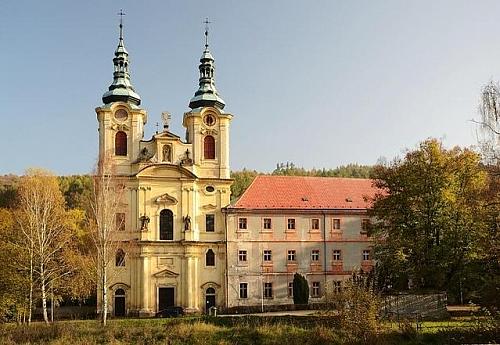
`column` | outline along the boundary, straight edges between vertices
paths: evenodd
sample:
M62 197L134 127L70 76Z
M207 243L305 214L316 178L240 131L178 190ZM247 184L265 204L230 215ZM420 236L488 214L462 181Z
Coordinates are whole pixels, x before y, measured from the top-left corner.
M149 304L151 292L150 285L149 257L145 256L141 256L142 262L142 297L142 307L140 311L140 316L150 316L151 313L151 309Z

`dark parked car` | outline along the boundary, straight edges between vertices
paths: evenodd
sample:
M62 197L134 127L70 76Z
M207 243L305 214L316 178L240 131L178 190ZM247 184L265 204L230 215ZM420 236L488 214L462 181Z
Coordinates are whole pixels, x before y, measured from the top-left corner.
M173 307L168 307L165 309L161 310L156 313L156 317L161 317L159 318L166 317L176 317L184 315L184 310L182 307L176 306L171 306Z

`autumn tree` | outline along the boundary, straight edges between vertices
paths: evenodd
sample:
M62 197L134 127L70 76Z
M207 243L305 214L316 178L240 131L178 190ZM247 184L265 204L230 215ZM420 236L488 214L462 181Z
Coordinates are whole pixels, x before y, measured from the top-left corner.
M470 270L476 274L478 284L475 288L484 304L500 307L500 192L500 88L497 82L490 81L481 91L479 110L480 119L475 121L479 126L478 140L483 156L483 160L488 176L488 188L484 195L486 201L484 215L488 230L480 240L481 252L477 259L477 265Z
M92 194L89 203L90 210L89 215L89 227L91 236L94 246L93 266L96 270L98 293L98 299L100 303L100 309L101 321L105 326L107 322L108 306L108 289L111 278L112 271L111 267L115 265L115 261L118 249L122 249L127 244L119 235L118 230L121 226L116 216L120 209L120 203L123 196L124 186L122 182L115 174L114 166L110 158L104 157L99 160L95 173L93 177Z
M15 319L19 321L25 320L28 312L28 292L29 283L27 271L20 268L18 264L26 259L26 254L20 247L16 245L20 239L20 234L17 230L17 227L11 210L5 209L0 209L0 261L2 264L0 267L0 321L12 320Z
M24 247L29 259L30 283L30 306L32 305L35 276L40 290L44 322L49 322L47 308L48 289L57 281L69 273L71 269L64 260L64 252L71 237L64 207L64 199L59 189L57 178L48 172L41 170L28 170L26 174L22 179L19 188L19 205L18 222L25 239Z
M467 267L476 257L479 246L478 242L485 230L484 217L484 200L482 196L486 188L486 174L482 168L479 155L468 149L453 148L447 151L438 140L430 139L421 143L418 149L407 152L404 158L394 160L391 164L376 167L373 174L374 186L380 190L373 201L372 217L377 220L373 226L373 233L376 239L375 254L379 262L378 269L379 281L381 285L403 289L409 286L421 289L446 289L451 292L457 294L461 284L471 277L465 276Z

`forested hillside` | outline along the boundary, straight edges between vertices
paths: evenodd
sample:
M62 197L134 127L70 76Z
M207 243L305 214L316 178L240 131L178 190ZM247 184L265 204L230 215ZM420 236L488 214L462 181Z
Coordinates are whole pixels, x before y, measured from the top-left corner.
M306 169L301 167L297 167L292 163L279 163L270 175L299 176L343 177L354 178L369 178L371 172L373 167L365 165L351 164L330 169ZM67 209L82 208L83 202L91 189L91 179L90 175L71 175L58 177L59 185L61 191L65 199ZM16 195L16 191L20 180L20 176L9 174L0 176L0 208L8 208L14 206ZM235 180L231 188L233 200L239 198L257 175L265 175L265 173L254 170L243 169L239 171L233 171L230 176Z

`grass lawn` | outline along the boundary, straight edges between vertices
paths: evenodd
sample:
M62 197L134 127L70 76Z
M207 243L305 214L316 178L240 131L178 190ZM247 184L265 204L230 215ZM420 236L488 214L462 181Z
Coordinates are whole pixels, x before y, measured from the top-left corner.
M380 332L366 340L354 339L338 329L335 318L323 316L291 317L254 317L211 318L199 317L189 317L174 319L130 319L110 320L108 327L103 327L96 321L89 320L81 321L61 321L51 325L36 323L29 327L12 324L0 324L0 344L68 344L75 345L86 344L208 344L283 344L287 345L330 344L450 344L498 342L500 333L497 325L492 327L490 322L477 322L464 318L449 321L435 322L423 322L421 330L417 332L407 325L401 330L396 323L384 323Z

